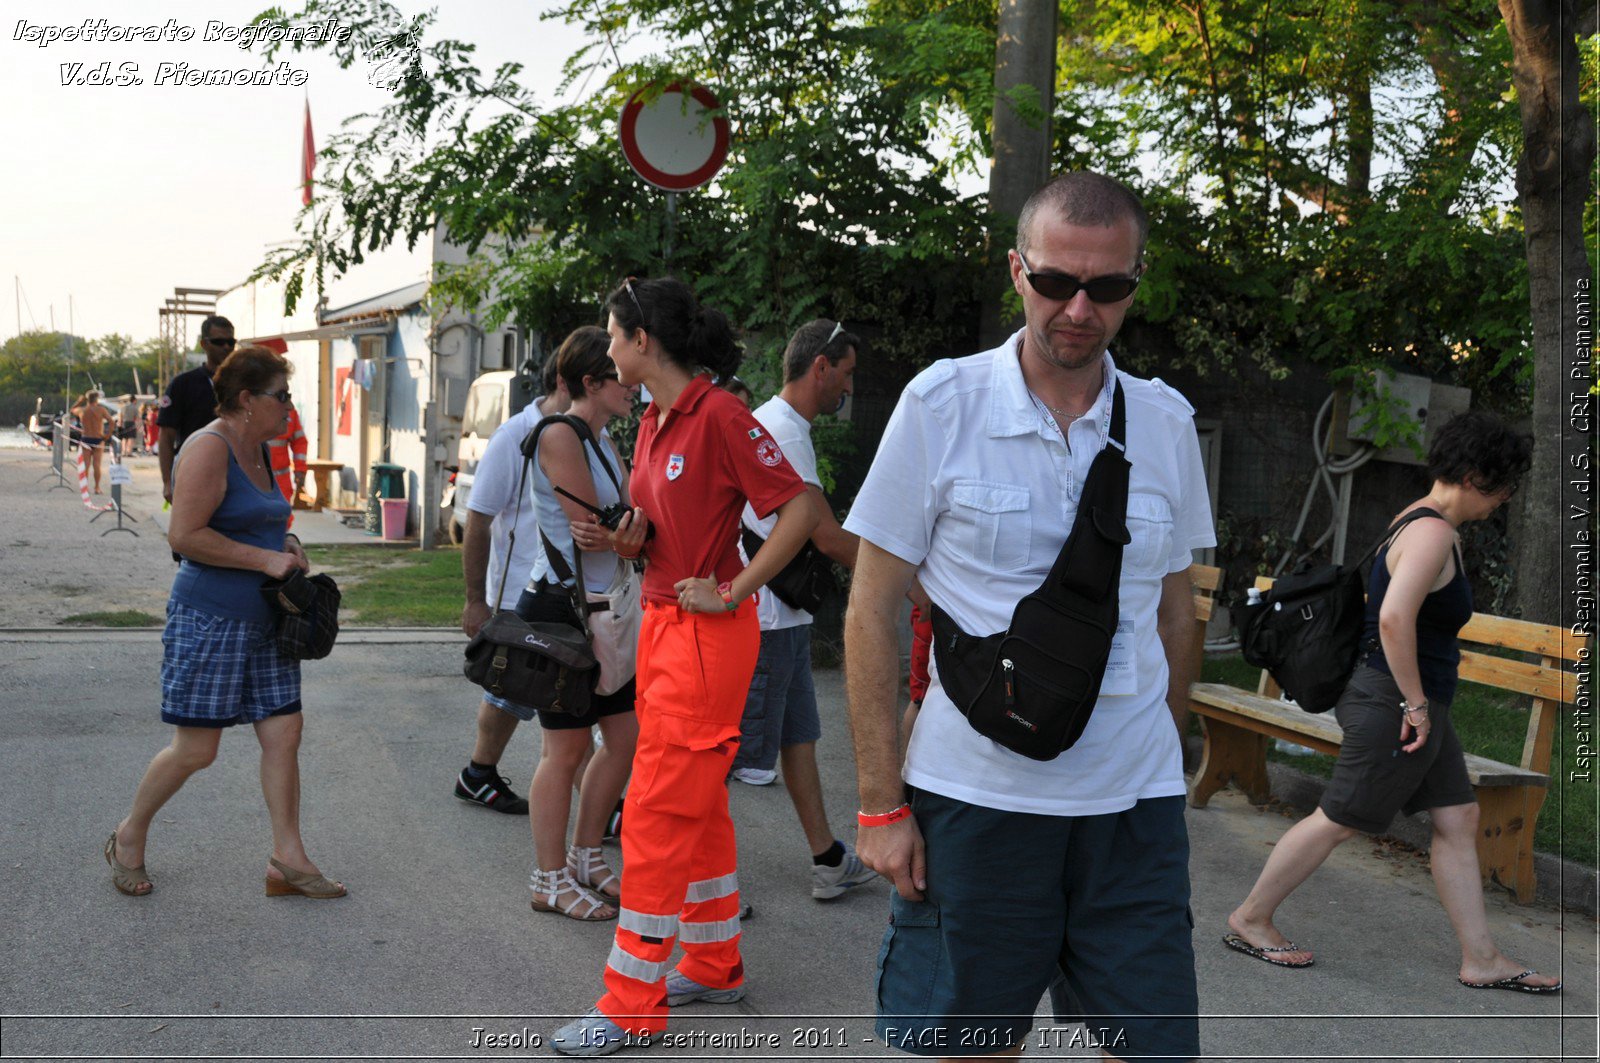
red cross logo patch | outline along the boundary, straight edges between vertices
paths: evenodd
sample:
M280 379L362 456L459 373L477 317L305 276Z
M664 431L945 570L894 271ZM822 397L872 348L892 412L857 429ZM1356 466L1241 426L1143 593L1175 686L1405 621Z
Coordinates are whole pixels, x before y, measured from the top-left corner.
M684 455L680 454L670 454L668 462L665 467L665 476L668 481L674 481L682 474L684 467Z

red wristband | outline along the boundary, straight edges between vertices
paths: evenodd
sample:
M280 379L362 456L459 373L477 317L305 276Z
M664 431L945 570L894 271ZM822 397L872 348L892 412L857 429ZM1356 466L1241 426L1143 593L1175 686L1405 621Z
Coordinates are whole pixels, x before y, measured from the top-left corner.
M869 814L858 810L858 822L861 826L874 827L890 825L911 816L912 811L908 803L881 814Z

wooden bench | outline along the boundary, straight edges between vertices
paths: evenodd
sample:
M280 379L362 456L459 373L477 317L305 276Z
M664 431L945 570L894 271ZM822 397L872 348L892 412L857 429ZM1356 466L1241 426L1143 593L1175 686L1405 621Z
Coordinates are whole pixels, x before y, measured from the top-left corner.
M1480 805L1479 862L1486 883L1492 878L1513 891L1519 903L1529 903L1534 896L1533 843L1536 821L1548 789L1553 734L1563 707L1576 699L1577 679L1566 663L1580 658L1582 643L1558 627L1476 613L1459 635L1462 645L1460 679L1531 697L1521 762L1510 765L1469 753L1465 762ZM1232 782L1257 805L1268 801L1267 747L1276 737L1336 756L1343 733L1332 711L1314 715L1281 700L1279 688L1264 669L1255 693L1219 683L1198 683L1191 689L1191 711L1200 717L1204 740L1202 760L1190 786L1189 805L1203 808L1216 791ZM1214 598L1216 580L1195 568L1197 612L1203 597ZM1498 656L1467 648L1468 644L1506 649L1538 657L1538 663ZM1272 585L1271 578L1257 578L1256 587L1264 591Z

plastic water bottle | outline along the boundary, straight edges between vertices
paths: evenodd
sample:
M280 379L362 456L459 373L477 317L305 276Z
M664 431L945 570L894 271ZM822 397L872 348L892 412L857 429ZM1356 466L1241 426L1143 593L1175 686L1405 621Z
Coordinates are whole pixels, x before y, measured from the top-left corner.
M1250 587L1247 591L1247 604L1250 606L1256 606L1261 604L1262 595L1260 590L1255 587Z

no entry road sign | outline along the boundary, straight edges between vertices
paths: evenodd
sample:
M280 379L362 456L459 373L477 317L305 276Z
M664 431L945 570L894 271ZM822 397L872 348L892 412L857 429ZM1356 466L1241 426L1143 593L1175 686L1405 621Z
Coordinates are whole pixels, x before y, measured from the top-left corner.
M728 155L730 126L726 118L717 114L721 105L706 88L675 83L666 87L655 99L645 102L651 90L638 90L624 106L620 121L620 135L624 154L631 167L648 183L670 192L688 191L706 183L720 170Z

